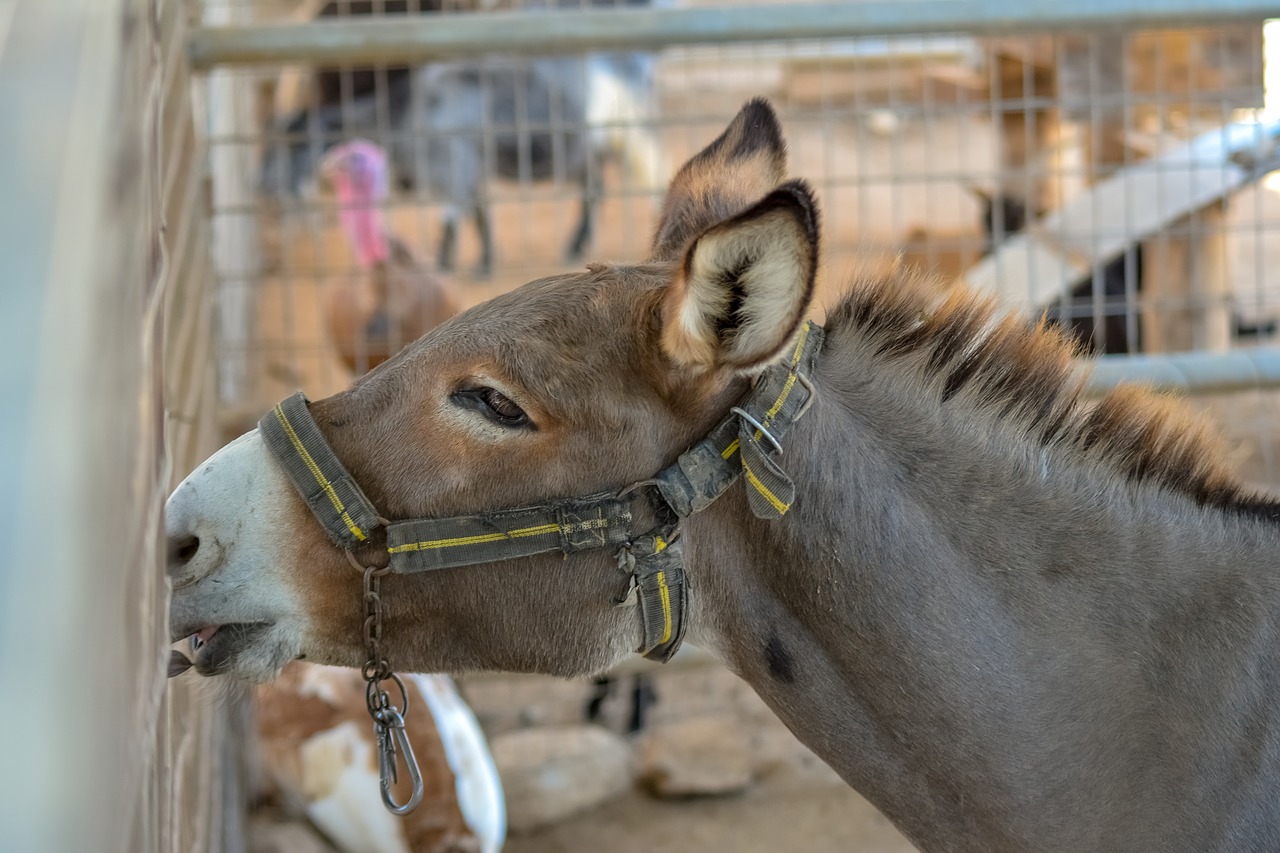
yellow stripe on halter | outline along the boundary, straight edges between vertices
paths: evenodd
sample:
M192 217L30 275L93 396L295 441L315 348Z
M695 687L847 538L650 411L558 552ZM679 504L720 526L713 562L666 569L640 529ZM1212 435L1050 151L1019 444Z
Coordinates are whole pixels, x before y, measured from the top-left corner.
M766 426L772 418L776 416L785 403L796 381L795 369L798 365L811 327L807 322L802 328L791 361L791 371L776 401L766 414L765 422ZM758 430L756 434L757 439L761 438L761 434Z
M670 640L672 632L672 618L669 589L667 585L664 572L659 570L656 574L656 579L660 595L663 617L663 633L658 645L666 644Z
M559 532L560 526L553 523L508 531L447 539L423 541L404 544L388 548L389 554L430 550L480 544L484 544L516 538L523 538Z
M779 515L783 515L789 510L790 505L782 501L764 484L755 475L746 464L745 459L743 465L745 474L750 484L778 511Z
M795 369L799 362L811 325L807 323L803 326L791 359L791 371L775 402L766 413L763 423L767 426L785 404L796 381ZM739 439L735 438L721 453L722 457L726 460L730 459L739 449L740 445ZM762 431L756 430L754 438L758 440L763 437Z
M320 485L350 532L360 541L364 541L366 536L359 526L352 520L343 503L330 482L316 463L299 438L283 410L282 405L277 405L274 411L277 418L296 452Z

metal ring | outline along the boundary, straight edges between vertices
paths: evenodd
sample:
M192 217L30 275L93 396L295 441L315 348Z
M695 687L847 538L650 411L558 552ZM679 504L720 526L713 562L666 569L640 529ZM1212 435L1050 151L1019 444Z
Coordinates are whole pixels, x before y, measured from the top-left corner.
M375 565L364 565L356 558L352 550L344 549L344 554L351 565L362 573L370 572L373 577L383 577L393 572L390 565L379 567Z
M656 478L651 478L636 482L621 489L616 495L617 498L623 498L640 489L652 486L656 486L658 482Z
M386 679L393 676L389 668L388 662L384 658L369 659L361 668L361 674L363 679L369 684L377 684Z
M816 397L816 390L811 381L802 374L798 372L794 374L797 382L805 388L808 394L800 409L792 416L792 420L799 420L806 413L813 403Z
M376 711L381 709L388 708L395 710L403 717L407 717L409 708L409 700L406 688L400 677L393 672L389 672L384 678L367 678L366 693L366 703L371 715L376 720ZM375 693L386 697L386 691L381 690L379 686L381 682L388 680L393 681L399 689L402 699L402 704L398 707L389 703L389 696L387 703L380 703L375 706Z
M739 416L748 423L753 426L770 442L777 452L781 455L784 450L778 441L758 420L741 408L736 406L731 408L730 412Z

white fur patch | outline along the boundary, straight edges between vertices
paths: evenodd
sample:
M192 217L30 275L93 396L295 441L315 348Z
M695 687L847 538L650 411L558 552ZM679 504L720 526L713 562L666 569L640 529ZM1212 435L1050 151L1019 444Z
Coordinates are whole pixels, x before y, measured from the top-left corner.
M343 694L350 687L350 670L313 664L301 667L301 678L296 691L299 696L316 698L334 708L340 707Z
M660 191L670 172L663 149L650 129L655 117L655 108L646 90L620 78L611 66L601 59L588 59L587 64L587 87L586 124L590 129L592 148L620 160L634 187L647 191Z
M410 853L401 818L391 814L382 805L374 744L369 727L348 720L311 738L302 744L300 753L303 790L308 798L307 814L344 850L378 853Z
M284 550L288 541L285 509L293 499L291 484L270 458L256 429L225 446L193 471L175 490L166 503L166 531L170 538L194 536L200 540L195 555L184 565L170 570L173 592L170 611L172 626L181 631L232 623L270 623L273 627L243 661L237 661L237 670L252 678L274 677L274 671L299 651L306 617L286 576L293 567Z

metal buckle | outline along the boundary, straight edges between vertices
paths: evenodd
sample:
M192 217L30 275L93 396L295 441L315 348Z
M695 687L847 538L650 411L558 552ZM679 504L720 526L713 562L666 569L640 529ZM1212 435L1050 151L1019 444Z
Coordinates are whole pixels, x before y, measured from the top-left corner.
M794 373L797 382L808 392L805 400L798 411L792 417L792 421L797 421L806 413L813 403L816 397L816 389L810 380L803 374L798 371Z
M754 417L741 408L736 406L730 409L731 413L736 414L749 424L757 429L769 442L775 449L780 456L783 452L783 448L777 439L769 432L767 428Z

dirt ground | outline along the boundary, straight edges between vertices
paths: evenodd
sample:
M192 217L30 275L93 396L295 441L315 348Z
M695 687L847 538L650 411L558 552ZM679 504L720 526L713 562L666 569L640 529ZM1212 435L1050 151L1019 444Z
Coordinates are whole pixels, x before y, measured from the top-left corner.
M680 660L666 668L642 664L659 698L645 716L648 728L710 714L730 722L759 769L755 782L741 795L661 801L638 789L591 811L537 831L509 835L505 853L644 853L655 849L721 853L774 853L779 850L817 853L911 853L915 848L877 811L804 746L800 744L744 682L704 657L688 664ZM486 676L460 680L462 690L490 737L523 726L579 723L591 688L586 683L520 676ZM621 689L604 704L602 724L620 734L632 706Z
M612 853L647 853L654 850L701 851L708 853L776 853L783 850L799 853L909 853L915 850L874 808L847 787L828 783L809 783L782 778L762 784L743 795L732 798L662 803L635 792L590 814L529 835L510 837L504 853L584 853L591 850Z

